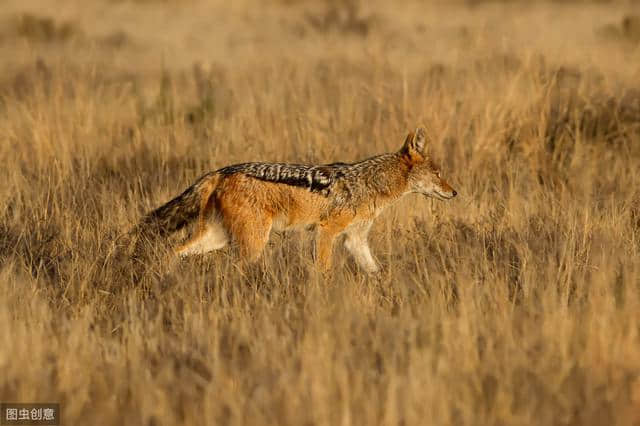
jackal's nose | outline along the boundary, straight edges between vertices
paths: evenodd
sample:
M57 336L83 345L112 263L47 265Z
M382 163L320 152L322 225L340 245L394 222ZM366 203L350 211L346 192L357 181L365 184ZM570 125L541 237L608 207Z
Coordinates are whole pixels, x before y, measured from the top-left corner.
M452 194L453 192L453 197L457 196L457 191L453 190L453 191Z

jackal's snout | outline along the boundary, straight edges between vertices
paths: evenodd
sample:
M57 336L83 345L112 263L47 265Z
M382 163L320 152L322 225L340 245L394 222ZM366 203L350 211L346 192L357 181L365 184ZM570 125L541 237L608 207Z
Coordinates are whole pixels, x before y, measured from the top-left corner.
M439 185L436 185L435 193L437 198L446 199L450 199L457 196L457 191L450 186L445 180L440 177L438 171L437 176L439 180Z

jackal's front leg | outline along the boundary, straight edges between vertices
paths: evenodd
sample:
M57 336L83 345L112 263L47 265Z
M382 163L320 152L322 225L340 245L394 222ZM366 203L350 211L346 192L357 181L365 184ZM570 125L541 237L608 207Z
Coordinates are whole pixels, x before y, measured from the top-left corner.
M344 244L347 249L354 257L359 266L369 273L374 273L379 271L379 267L373 257L369 247L367 238L372 222L368 221L352 226L346 230L347 237Z
M316 244L316 262L323 271L327 271L330 269L332 261L332 252L333 244L338 233L335 229L324 227L319 227L317 232L315 246Z

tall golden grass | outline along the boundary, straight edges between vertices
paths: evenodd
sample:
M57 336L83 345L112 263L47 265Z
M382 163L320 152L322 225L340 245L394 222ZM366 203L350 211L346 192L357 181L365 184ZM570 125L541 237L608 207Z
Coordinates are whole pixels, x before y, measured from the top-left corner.
M0 296L0 401L62 403L64 424L225 425L623 425L640 424L640 52L633 3L486 3L288 2L6 1L0 11ZM115 256L117 239L146 212L164 202L208 170L243 161L347 162L399 148L407 131L423 122L435 136L430 150L460 196L447 204L411 195L382 215L371 232L371 244L384 272L366 277L339 246L330 281L313 273L310 234L274 234L260 264L246 268L228 251L180 261L171 258L167 243L151 242L143 257Z

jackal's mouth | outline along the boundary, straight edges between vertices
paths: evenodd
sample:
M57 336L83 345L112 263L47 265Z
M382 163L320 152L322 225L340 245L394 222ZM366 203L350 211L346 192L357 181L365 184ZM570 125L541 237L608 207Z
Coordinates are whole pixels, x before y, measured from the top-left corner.
M449 194L436 191L435 190L433 194L434 198L444 201L454 198L457 194L456 190Z

